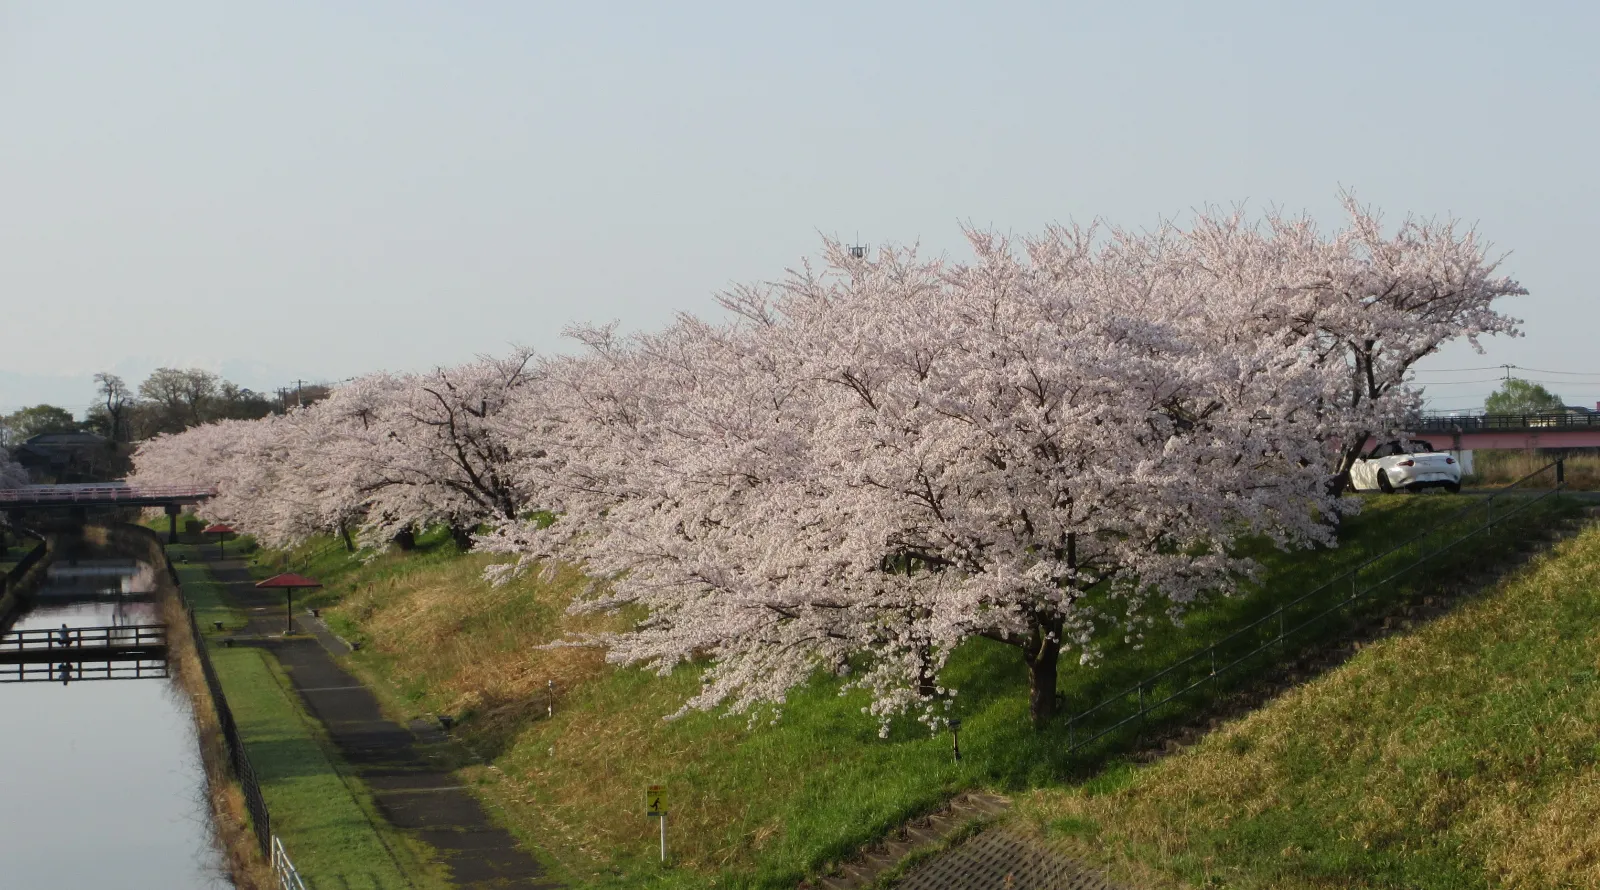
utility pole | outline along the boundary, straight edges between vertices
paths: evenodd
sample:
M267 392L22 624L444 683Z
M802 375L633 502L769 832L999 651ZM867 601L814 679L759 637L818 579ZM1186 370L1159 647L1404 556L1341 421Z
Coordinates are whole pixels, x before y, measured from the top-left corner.
M297 379L296 391L297 401L297 407L303 407L303 381Z

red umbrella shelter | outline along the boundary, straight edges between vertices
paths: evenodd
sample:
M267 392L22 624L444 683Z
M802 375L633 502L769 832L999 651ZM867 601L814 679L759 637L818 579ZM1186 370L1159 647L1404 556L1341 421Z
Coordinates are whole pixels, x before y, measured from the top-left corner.
M287 619L286 634L293 633L292 610L292 601L294 589L303 589L318 588L322 586L319 582L294 573L283 573L256 583L255 587L260 588L284 589L286 593L286 615Z
M231 526L221 523L217 523L208 526L201 531L205 534L217 534L219 546L219 558L225 557L225 541L227 535L235 533L235 531Z

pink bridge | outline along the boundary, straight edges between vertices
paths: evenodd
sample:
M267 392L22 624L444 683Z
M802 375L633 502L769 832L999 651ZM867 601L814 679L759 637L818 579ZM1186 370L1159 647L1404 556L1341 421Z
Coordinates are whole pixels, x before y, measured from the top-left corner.
M1413 437L1424 439L1440 450L1511 449L1556 449L1600 447L1600 413L1570 411L1550 413L1517 415L1485 415L1461 417L1434 416L1421 418L1408 433Z

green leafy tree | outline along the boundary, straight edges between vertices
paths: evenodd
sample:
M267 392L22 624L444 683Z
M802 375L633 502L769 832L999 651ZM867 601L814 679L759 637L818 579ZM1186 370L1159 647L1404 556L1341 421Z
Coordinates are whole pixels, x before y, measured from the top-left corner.
M18 410L0 419L6 444L14 446L38 434L79 431L80 427L70 411L53 405L40 404Z
M1560 396L1549 391L1543 385L1511 377L1503 383L1499 390L1487 397L1485 401L1486 412L1490 414L1530 414L1563 411L1564 403Z

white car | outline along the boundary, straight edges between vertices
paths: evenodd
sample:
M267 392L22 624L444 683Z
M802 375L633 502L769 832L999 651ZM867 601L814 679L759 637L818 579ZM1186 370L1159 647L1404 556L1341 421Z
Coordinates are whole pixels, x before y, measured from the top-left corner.
M1426 488L1439 487L1453 493L1460 490L1461 466L1450 454L1436 451L1429 442L1413 439L1405 442L1393 441L1381 444L1355 463L1351 470L1351 484L1358 491L1381 491L1387 493L1402 490L1415 492Z

